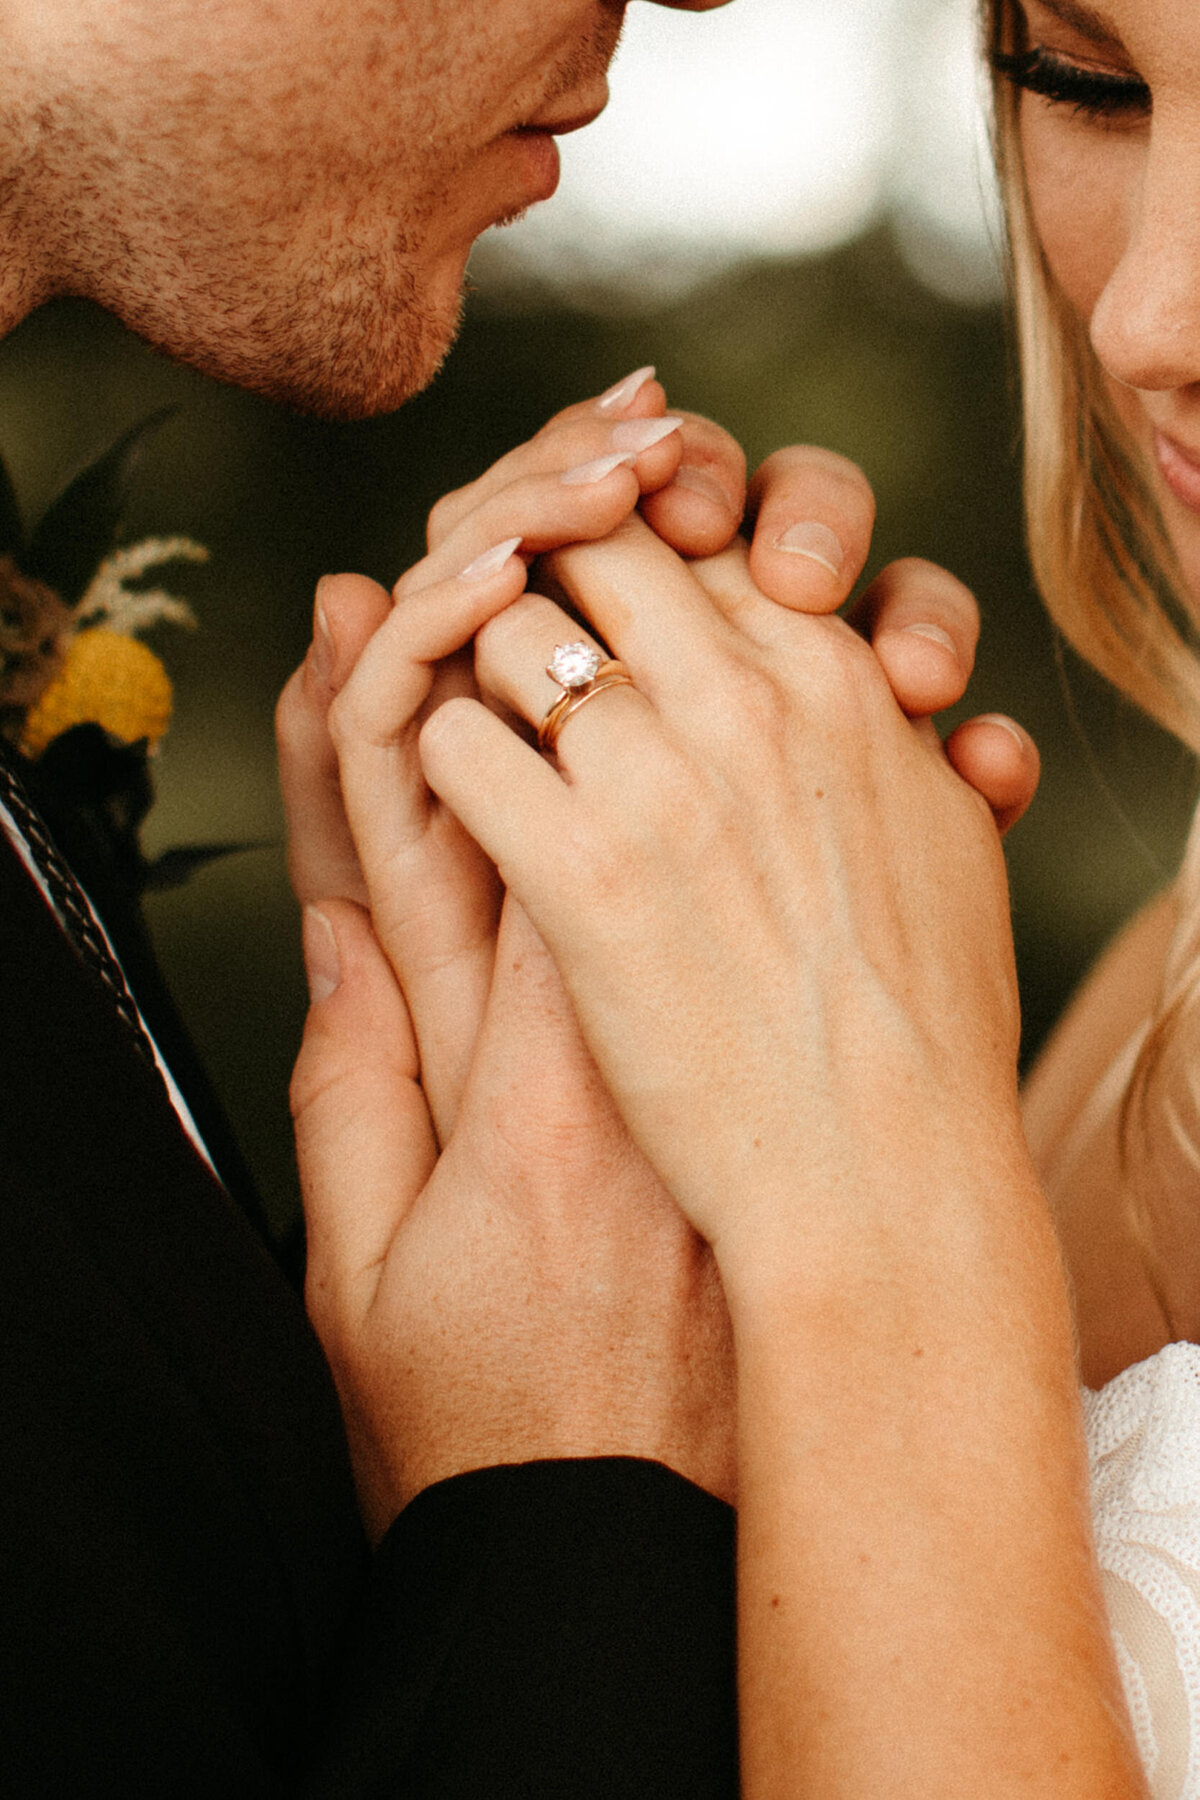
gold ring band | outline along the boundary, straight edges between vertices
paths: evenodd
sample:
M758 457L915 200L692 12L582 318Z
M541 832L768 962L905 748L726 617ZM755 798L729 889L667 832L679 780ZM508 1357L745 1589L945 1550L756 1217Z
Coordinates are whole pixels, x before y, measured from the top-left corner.
M554 751L563 726L572 714L605 689L621 685L635 685L624 664L616 660L601 662L592 679L585 685L567 689L551 706L539 726L537 739L539 749Z

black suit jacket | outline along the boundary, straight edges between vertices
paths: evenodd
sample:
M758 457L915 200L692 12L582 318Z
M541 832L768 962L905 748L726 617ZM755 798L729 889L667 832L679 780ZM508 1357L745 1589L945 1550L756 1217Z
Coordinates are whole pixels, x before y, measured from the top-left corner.
M5 838L0 838L0 1791L7 1796L193 1795L452 1796L729 1796L736 1792L731 1513L657 1464L617 1459L478 1471L427 1491L406 1509L372 1559L360 1533L333 1385L300 1303L246 1210L254 1205L122 894L103 894L104 869L80 869L113 932L144 1009L243 1205L213 1178L184 1135L157 1074L142 1061L103 988L79 960Z

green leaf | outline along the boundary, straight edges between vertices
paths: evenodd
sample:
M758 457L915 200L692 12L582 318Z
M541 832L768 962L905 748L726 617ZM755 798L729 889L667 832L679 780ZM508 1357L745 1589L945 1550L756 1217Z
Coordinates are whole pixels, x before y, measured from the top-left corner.
M77 475L54 501L35 528L23 566L26 573L52 587L70 607L77 605L101 561L112 549L122 517L130 482L147 440L179 409L172 406L160 409L128 430L99 458Z

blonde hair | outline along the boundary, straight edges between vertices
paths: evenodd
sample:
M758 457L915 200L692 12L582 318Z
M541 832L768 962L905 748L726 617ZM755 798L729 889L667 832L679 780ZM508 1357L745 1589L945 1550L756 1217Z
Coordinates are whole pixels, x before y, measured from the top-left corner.
M1200 653L1175 560L1139 451L1114 407L1084 326L1059 292L1034 231L1017 133L1021 95L1010 82L998 77L994 85L994 141L1009 234L1012 297L1022 368L1027 533L1034 574L1053 620L1082 656L1195 752L1200 753ZM1200 845L1195 834L1179 880L1180 924L1166 964L1162 991L1126 1091L1121 1118L1122 1180L1146 1266L1172 1330L1178 1315L1167 1273L1173 1231L1194 1227L1200 1198ZM984 0L986 42L993 55L1022 49L1014 0Z

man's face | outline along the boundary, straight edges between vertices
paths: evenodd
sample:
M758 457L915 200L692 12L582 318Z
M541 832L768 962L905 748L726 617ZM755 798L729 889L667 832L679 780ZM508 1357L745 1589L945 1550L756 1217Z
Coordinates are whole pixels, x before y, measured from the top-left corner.
M431 378L455 331L467 252L480 231L552 192L558 162L549 132L585 122L605 103L607 70L622 24L626 0L204 0L3 0L0 6L0 69L27 145L19 175L26 248L36 264L34 293L72 292L94 298L166 351L214 375L331 416L355 416L393 407Z

